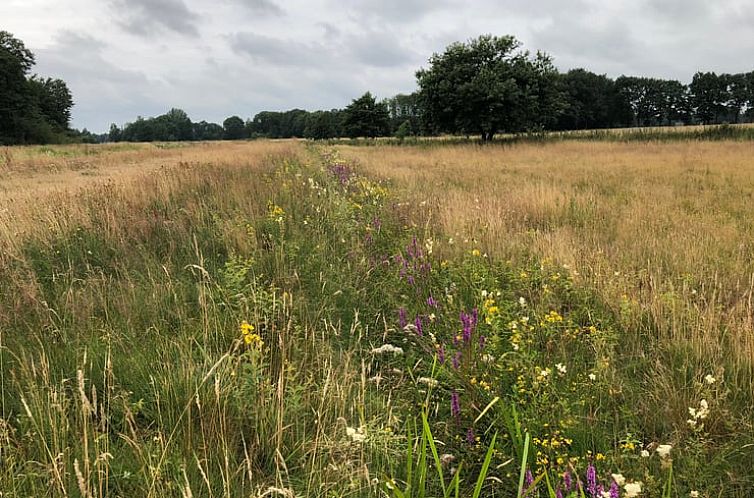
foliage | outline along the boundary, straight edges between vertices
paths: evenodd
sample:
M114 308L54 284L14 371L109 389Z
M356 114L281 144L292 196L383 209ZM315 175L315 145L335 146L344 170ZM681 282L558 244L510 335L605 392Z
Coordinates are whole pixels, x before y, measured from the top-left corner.
M49 78L43 79L36 76L26 77L35 63L34 55L22 42L6 31L0 31L0 144L61 142L66 140L66 134L69 130L70 114L73 103L70 91L62 80Z
M351 104L342 111L342 124L344 135L352 138L361 137L375 137L388 135L389 129L389 115L387 107L385 103L379 102L368 92L359 98L353 100Z
M549 57L539 52L532 58L528 52L517 51L521 44L511 36L500 37L482 36L467 43L454 43L447 48L443 54L434 54L429 61L430 67L417 72L420 99L423 109L423 117L428 127L444 132L474 134L481 135L483 140L488 141L498 132L520 132L545 126L558 116L562 103L562 98L555 85L556 71Z

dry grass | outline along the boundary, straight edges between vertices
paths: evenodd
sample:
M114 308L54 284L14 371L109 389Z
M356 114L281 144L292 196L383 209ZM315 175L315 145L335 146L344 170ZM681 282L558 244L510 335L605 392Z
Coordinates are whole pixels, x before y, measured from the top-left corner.
M567 143L480 147L471 145L431 148L378 146L365 148L341 147L346 156L358 161L367 173L386 177L409 190L415 200L435 203L437 219L445 233L463 239L477 240L483 250L497 257L518 259L531 257L551 259L576 269L584 285L597 290L606 303L622 314L628 329L643 329L654 343L693 349L694 356L709 367L728 365L744 386L749 385L754 354L752 293L754 289L754 203L753 143L734 142L620 143L590 142Z

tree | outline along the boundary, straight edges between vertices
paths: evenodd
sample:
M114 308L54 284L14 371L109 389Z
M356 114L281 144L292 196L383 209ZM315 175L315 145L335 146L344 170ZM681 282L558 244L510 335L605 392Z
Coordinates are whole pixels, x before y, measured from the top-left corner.
M35 63L34 55L22 42L6 31L0 31L0 143L42 143L75 139L81 135L70 134L70 112L73 105L72 96L65 83L59 79L44 79L34 76L28 79L27 75Z
M695 110L697 119L704 124L708 124L717 122L719 118L726 110L726 104L729 99L729 95L726 81L713 72L697 72L694 76L689 86L691 102Z
M115 123L111 123L108 135L108 140L111 142L120 142L122 139L122 131Z
M431 67L417 71L420 101L426 126L436 131L455 133L471 133L480 135L483 141L489 141L498 132L517 132L540 128L553 123L564 107L563 95L558 91L556 81L557 73L549 56L539 52L533 57L527 52L518 50L521 44L512 36L496 37L485 35L465 43L455 43L446 48L444 54L434 54L429 61Z
M244 121L240 117L236 116L231 116L224 120L223 125L224 133L223 138L227 140L236 140L246 138L246 131Z
M309 114L307 120L304 136L310 139L318 140L334 138L340 136L340 132L338 124L340 119L338 110L330 111L317 111Z
M369 91L359 98L352 101L352 103L343 110L342 124L345 135L352 138L361 137L372 137L384 136L389 133L389 113L387 107L384 103L378 103Z
M565 98L565 108L559 117L557 128L562 129L585 129L606 128L613 125L611 111L611 105L613 101L614 87L614 81L605 75L599 75L583 69L574 69L560 76L560 86Z

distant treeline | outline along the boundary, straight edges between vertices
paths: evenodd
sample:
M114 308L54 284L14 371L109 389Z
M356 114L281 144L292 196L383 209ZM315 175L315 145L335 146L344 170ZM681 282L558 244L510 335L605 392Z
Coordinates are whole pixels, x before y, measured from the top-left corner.
M550 131L750 122L754 121L754 72L731 74L698 71L688 84L675 80L626 76L614 79L581 68L559 73L548 55L539 52L534 56L520 49L520 43L512 36L496 37L487 35L462 43L450 44L442 54L434 54L429 60L429 66L416 72L418 91L377 102L369 91L344 108L311 112L300 109L260 112L250 119L232 115L221 123L193 122L183 110L173 109L161 116L137 119L122 126L112 124L108 134L94 135L85 130L79 132L70 128L71 94L63 80L28 76L35 56L9 33L0 30L0 144L60 142L65 141L181 141L262 138L291 138L330 139L334 138L434 136L442 134L474 136L489 140L497 133L535 133Z
M493 131L555 131L702 124L754 122L754 72L734 74L696 73L689 85L673 80L624 76L614 79L582 69L575 69L564 73L557 73L553 83L557 96L550 119L542 119L535 125L506 130L504 125ZM369 92L345 108L311 112L297 108L282 112L264 111L245 121L236 115L226 119L222 125L204 122L192 123L184 111L175 109L162 116L146 119L141 118L120 128L112 124L109 141L142 141L205 140L263 138L301 138L318 139L392 136L400 138L411 136L431 136L442 132L476 134L479 130L462 127L443 129L425 113L421 91L406 95L400 94L377 103Z

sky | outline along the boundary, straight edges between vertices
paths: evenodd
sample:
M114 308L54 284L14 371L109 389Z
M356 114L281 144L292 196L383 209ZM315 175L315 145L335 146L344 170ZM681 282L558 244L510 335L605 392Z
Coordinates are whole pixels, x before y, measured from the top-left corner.
M0 30L10 31L37 55L36 74L64 79L74 95L72 126L96 132L106 132L111 122L121 125L138 117L159 115L174 107L184 109L192 119L219 122L234 114L248 119L263 110L342 108L368 90L381 99L415 90L415 70L427 66L428 57L456 41L464 41L482 34L513 35L529 50L549 53L560 70L581 67L616 78L620 74L678 79L687 83L696 71L739 72L754 70L754 11L749 0L400 0L71 0L0 0Z

